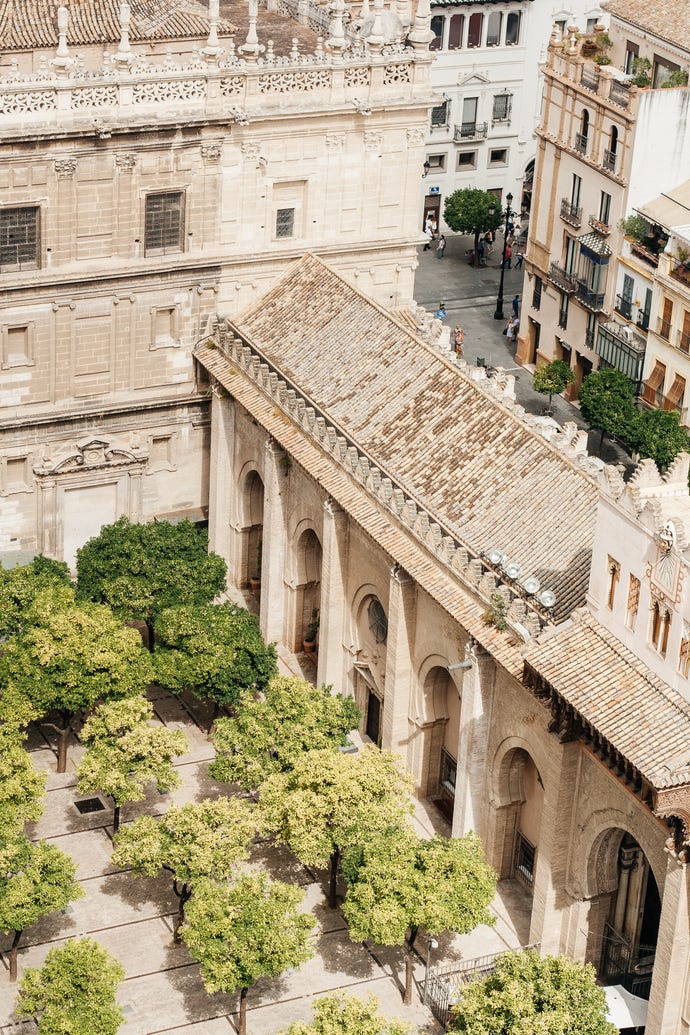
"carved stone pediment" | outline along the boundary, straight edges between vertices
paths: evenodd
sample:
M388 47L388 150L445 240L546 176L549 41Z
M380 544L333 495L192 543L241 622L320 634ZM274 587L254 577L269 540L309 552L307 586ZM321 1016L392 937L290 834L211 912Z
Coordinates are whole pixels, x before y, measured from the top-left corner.
M673 845L667 845L670 851L682 862L687 862L690 858L690 786L686 784L681 786L661 789L656 792L655 799L654 813L659 817L665 820L674 820L675 835L668 841L673 841Z
M106 440L94 437L83 440L57 458L45 458L43 463L34 467L34 474L38 477L54 476L106 468L144 465L149 457L139 450L134 451Z

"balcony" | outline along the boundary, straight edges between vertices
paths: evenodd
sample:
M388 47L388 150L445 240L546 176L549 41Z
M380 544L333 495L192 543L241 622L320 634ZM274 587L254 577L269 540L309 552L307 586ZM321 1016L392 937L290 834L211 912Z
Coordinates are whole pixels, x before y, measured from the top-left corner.
M640 387L644 362L646 342L642 336L635 333L630 326L617 323L613 321L599 326L596 347L597 354L606 363L628 376L636 385Z
M560 216L565 222L577 228L581 227L582 208L576 205L564 198L561 202L561 207Z
M690 332L678 331L678 348L683 352L690 355Z
M658 328L657 332L659 337L660 337L670 343L671 325L669 320L660 319L658 322Z
M671 277L675 280L685 285L690 290L690 264L686 263L677 262L673 267L670 272Z
M576 276L568 271L562 266L554 261L550 263L549 280L560 290L568 294L572 294L576 292L578 288L578 282Z
M628 108L630 101L630 97L628 84L622 83L614 80L610 82L609 99L612 103L623 108Z
M587 155L588 141L588 136L584 134L577 133L575 138L575 142L574 147L577 152L583 155Z
M459 127L457 124L454 128L454 142L465 142L473 140L486 139L488 132L488 123L464 122Z
M654 267L658 267L659 258L658 254L652 252L646 248L639 242L633 240L630 244L631 252L648 264Z
M627 299L620 295L616 295L615 311L628 320L632 320L632 311L633 305L632 300Z
M585 343L588 348L593 349L595 344L595 331L588 328L585 332Z
M609 224L599 219L593 215L590 215L588 221L590 226L599 233L605 236L609 236L611 228Z
M602 163L603 168L608 171L615 172L617 156L616 153L606 148L604 152Z
M592 92L597 93L599 88L600 76L595 66L585 65L582 70L581 81L581 85Z
M604 312L604 292L596 292L589 288L586 281L578 280L577 294L576 297L581 304L591 312Z

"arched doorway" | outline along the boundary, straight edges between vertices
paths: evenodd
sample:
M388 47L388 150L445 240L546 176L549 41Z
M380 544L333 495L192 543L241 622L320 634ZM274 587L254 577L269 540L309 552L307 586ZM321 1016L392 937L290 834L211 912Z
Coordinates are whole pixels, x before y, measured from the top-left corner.
M597 968L599 979L606 984L622 984L629 992L644 998L649 998L656 949L661 908L661 899L657 883L644 851L631 834L618 828L612 828L601 834L592 854L590 869L596 874L598 894L593 898L590 914L590 942L588 954Z
M421 774L421 793L434 800L446 817L452 822L455 799L460 719L460 699L457 688L446 667L434 666L427 673L423 683L423 712L425 724Z
M242 493L242 549L241 580L242 586L249 586L258 595L260 589L263 545L264 484L257 471L252 471L245 477Z
M372 594L365 596L358 608L356 622L358 648L355 666L355 700L362 714L361 732L377 745L381 746L386 658L386 647L388 632L388 620L386 612L378 597Z
M301 533L296 545L296 570L297 574L295 590L295 612L293 638L293 648L295 652L302 651L308 632L318 627L320 608L321 573L322 567L322 551L321 544L315 532L310 527Z
M533 888L541 833L541 823L544 794L544 786L538 769L529 753L524 748L513 748L503 758L499 775L503 820L503 844L499 870L501 878L514 878L525 888L531 892Z

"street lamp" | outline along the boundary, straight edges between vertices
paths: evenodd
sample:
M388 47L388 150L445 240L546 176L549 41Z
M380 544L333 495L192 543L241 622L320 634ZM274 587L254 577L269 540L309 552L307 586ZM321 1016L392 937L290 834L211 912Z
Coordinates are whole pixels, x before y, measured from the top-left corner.
M431 954L432 950L438 949L438 941L434 938L429 938L427 944L427 950L425 974L423 993L423 1004L426 1005L427 999L427 993L429 973Z
M515 215L511 208L513 196L510 192L506 196L507 205L505 212L505 221L501 268L498 296L494 315L494 319L499 320L504 320L503 303L504 275L505 271L506 251L508 240L508 226L511 216Z

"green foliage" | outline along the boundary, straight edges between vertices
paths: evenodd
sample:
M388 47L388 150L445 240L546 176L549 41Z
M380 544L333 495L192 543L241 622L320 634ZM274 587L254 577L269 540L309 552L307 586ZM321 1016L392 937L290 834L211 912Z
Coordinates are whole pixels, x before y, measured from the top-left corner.
M490 600L491 607L484 613L484 620L485 624L492 626L501 631L505 631L508 627L507 618L508 605L501 592L491 593Z
M208 552L208 533L199 530L188 520L175 525L165 522L133 524L123 516L116 523L102 528L100 534L86 543L77 553L78 594L80 598L108 604L122 620L154 621L163 609L177 606L207 604L225 588L226 566L221 557Z
M125 976L124 968L98 943L88 938L68 940L64 945L50 950L42 967L28 969L22 981L14 1013L21 1018L39 1016L38 1035L115 1035L122 1023L123 1013L116 1001L116 989Z
M602 431L602 440L605 433L624 437L635 413L633 383L626 375L615 369L605 369L590 374L584 379L579 395L582 416L592 427Z
M180 807L172 806L160 820L145 815L118 833L114 840L113 864L122 868L130 867L149 876L154 876L162 868L170 872L174 881L189 885L203 878L223 880L231 876L236 866L247 858L249 846L256 827L251 808L246 802L236 799L220 798Z
M680 425L678 412L666 411L655 409L635 412L625 435L626 444L631 452L637 453L643 458L652 458L660 469L666 470L670 465L677 454L682 451L690 452L690 437L686 428Z
M10 569L0 568L0 637L12 635L20 631L29 618L31 606L36 596L44 590L58 586L70 587L69 572L67 565L39 555L30 564Z
M474 188L464 188L451 193L445 200L443 217L448 226L456 232L475 235L498 228L502 225L504 218L501 208L494 194ZM491 207L495 208L492 215L490 211Z
M638 57L633 59L632 66L633 75L632 84L642 88L647 87L651 85L651 61L645 57Z
M475 981L463 986L462 995L455 1007L450 1030L468 1035L617 1035L618 1029L607 1020L604 990L597 986L595 972L591 965L572 961L564 957L539 957L538 952L508 952L498 960L495 973L482 980Z
M273 774L261 785L259 806L267 827L306 865L324 867L334 853L362 843L392 825L403 823L412 810L410 796L411 784L397 757L372 746L353 756L329 750L310 751L297 760L290 771Z
M169 730L162 726L152 726L153 707L147 700L138 697L101 705L82 727L80 739L87 749L78 769L79 790L82 794L99 790L111 797L118 808L126 802L138 801L144 799L146 783L153 782L161 794L179 786L180 780L172 765L172 758L185 753L189 748L187 737L182 731Z
M314 1020L310 1023L296 1022L283 1031L282 1035L356 1035L411 1035L410 1025L400 1020L387 1018L379 1012L379 1000L373 995L364 1000L356 996L340 991L321 997L316 1001L314 1009Z
M0 845L21 832L25 823L39 819L43 811L42 798L47 773L34 769L31 757L22 745L22 735L11 727L3 726L0 730Z
M570 383L574 382L574 374L569 365L561 359L556 359L549 363L541 363L533 373L533 387L537 392L549 395L549 403L553 395L560 395Z
M350 926L350 936L355 942L370 939L377 944L393 945L404 944L409 929L412 942L418 928L422 927L432 936L447 930L465 934L480 924L494 924L495 918L487 911L496 889L496 873L485 863L480 839L474 834L449 839L437 836L429 840L420 838L408 828L391 829L348 852L343 859L343 872L349 887L342 911Z
M320 623L319 610L313 609L311 614L311 618L306 630L304 639L308 642L315 642L319 629Z
M643 218L633 214L619 221L618 228L627 236L640 243L644 244L649 236L650 232L650 227L647 221Z
M236 716L217 720L212 737L217 753L216 760L210 765L210 773L216 779L238 784L246 790L257 788L270 774L289 771L308 750L323 749L344 744L347 734L358 725L360 714L353 699L331 694L330 687L315 688L310 682L294 677L275 676L267 685L264 696L258 699L252 692L243 692Z
M688 70L677 69L672 72L666 81L661 84L661 88L665 88L683 87L688 85Z
M288 968L299 966L313 955L310 941L315 919L298 908L303 898L303 891L296 886L270 880L265 874L256 873L244 876L231 885L223 885L210 881L201 882L188 908L181 934L190 951L191 956L200 963L203 982L207 992L230 992L251 987L261 976L275 977Z
M4 932L20 932L29 927L41 917L54 911L64 909L70 902L84 894L80 885L75 881L76 865L72 858L53 845L42 842L33 843L23 836L19 836L0 847L0 930Z
M0 708L0 719L11 721L13 709L23 701L40 717L57 710L69 715L92 708L97 701L141 694L151 681L152 669L148 653L142 648L140 636L135 630L123 627L107 607L74 601L72 589L60 588L42 591L34 600L26 627L6 645L0 659L0 685L5 687Z
M156 681L175 694L189 688L197 697L209 699L218 704L237 704L243 691L255 693L264 689L270 678L277 673L275 646L264 643L256 617L232 602L219 605L184 606L167 609L160 613L156 623L157 642L154 654Z

